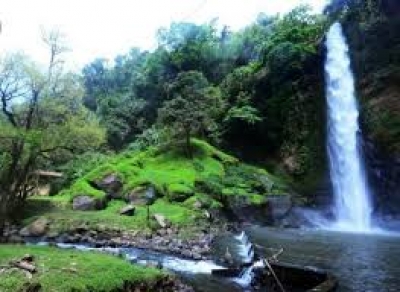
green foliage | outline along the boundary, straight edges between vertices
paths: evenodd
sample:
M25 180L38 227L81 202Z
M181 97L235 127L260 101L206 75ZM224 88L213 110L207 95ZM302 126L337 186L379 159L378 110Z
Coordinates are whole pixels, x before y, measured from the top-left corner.
M68 161L75 154L98 149L104 142L104 130L99 124L97 117L90 113L82 104L82 97L83 91L78 77L74 74L66 74L62 72L60 55L65 49L59 46L59 50L53 50L57 45L54 33L45 43L51 45L51 61L47 71L43 71L40 66L23 56L17 54L7 56L0 60L0 96L1 100L0 115L0 156L3 163L0 169L0 234L3 230L3 225L24 202L35 184L36 170L59 164Z
M98 113L108 130L108 142L114 148L119 149L128 144L132 145L131 149L142 149L148 145L158 145L168 138L186 149L187 155L191 155L190 139L196 136L236 150L252 152L255 143L261 148L259 161L271 156L275 159L284 159L288 156L287 149L294 152L306 146L309 159L321 160L323 135L322 122L315 127L316 122L321 120L323 93L321 68L314 64L322 62L319 47L328 23L324 16L312 14L308 6L300 6L282 17L260 14L254 22L240 31L233 33L226 27L218 31L216 21L200 25L185 22L172 24L167 28L161 28L158 33L158 48L152 53L135 50L124 56L120 56L114 67L103 60L97 60L84 69L84 78L87 89L86 96L93 96L98 106ZM310 164L302 163L301 176L316 170ZM157 128L165 129L161 138L156 130L147 131L154 123L158 121ZM141 108L133 108L130 104L144 101ZM255 142L251 137L257 137Z
M218 124L216 122L222 102L218 91L211 88L207 80L200 71L190 71L179 74L177 78L170 88L173 95L172 99L165 102L163 107L159 110L159 122L168 128L174 140L184 143L188 156L192 156L192 150L190 144L190 138L201 133L211 136L217 133Z
M373 140L374 144L383 151L385 155L397 157L400 153L399 136L399 127L400 103L398 97L400 74L400 57L398 49L400 45L400 34L399 27L400 23L398 2L389 0L382 1L378 0L370 0L366 1L350 1L346 7L332 0L332 5L328 15L332 20L339 16L349 43L353 67L356 77L356 84L360 101L360 116L364 134Z
M195 202L200 201L203 205L212 208L221 208L225 203L223 196L230 195L239 195L249 197L251 202L260 203L261 198L271 194L287 192L287 187L276 178L261 169L239 163L237 159L219 150L203 141L193 139L192 143L193 149L193 158L189 158L183 154L181 149L160 147L140 152L136 151L132 152L127 151L109 159L106 163L100 165L75 182L72 186L53 197L69 204L74 196L82 193L96 197L104 197L104 193L93 188L89 182L100 180L107 175L112 173L121 178L124 184L122 194L127 195L137 187L150 185L155 187L159 199L150 207L151 213L162 213L175 224L184 226L198 224L203 217L201 211L195 208ZM125 230L136 230L147 226L146 207L138 206L134 217L125 217L118 214L119 209L126 203L119 201L112 201L105 210L88 212L71 211L70 208L50 212L44 215L52 220L57 228L63 230L68 229L72 225L76 226L86 220L90 225L96 225L106 222L110 222Z
M33 278L28 281L25 274L21 272L5 272L0 275L0 290L6 292L21 291L25 291L27 283L39 283L42 287L40 291L48 292L53 291L115 291L123 288L125 283L139 284L144 283L149 284L154 283L159 280L164 276L159 270L132 265L124 260L113 256L99 253L65 250L61 250L57 248L45 247L35 247L3 245L0 249L0 265L6 265L12 260L20 259L27 254L33 255L38 272L33 274ZM67 272L70 268L71 272Z
M166 139L165 137L166 135L166 131L162 129L159 129L154 126L152 127L147 129L142 132L141 134L137 135L135 141L130 144L127 148L130 151L142 151L150 147L159 146L161 146Z
M73 159L62 165L57 169L63 173L63 177L54 182L53 181L53 185L57 185L56 189L59 190L66 187L70 186L73 182L77 180L89 172L100 164L102 164L106 162L108 158L105 154L97 152L88 152L81 155L77 155Z
M105 227L110 230L115 229L128 232L143 231L150 227L147 220L147 206L136 206L135 215L131 217L127 216L122 216L118 213L122 207L126 206L126 202L115 200L109 202L106 209L97 211L77 211L71 210L71 206L65 201L68 197L61 195L48 198L35 198L28 200L27 208L33 205L32 200L36 201L37 205L43 205L43 208L38 208L36 212L27 212L25 218L25 224L39 217L45 217L52 222L49 232L61 233L76 229L80 226L85 225L94 230ZM201 214L190 206L190 208L182 204L172 203L164 199L158 199L155 203L150 206L150 214L162 214L175 225L183 227L192 226L196 219L198 224L202 224L201 218ZM53 208L48 207L52 204Z
M262 118L259 117L259 113L257 109L249 105L244 105L246 106L238 107L234 107L230 108L226 115L225 120L227 122L229 122L233 120L239 120L247 123L253 125L257 123L258 122L262 121Z
M168 185L167 189L168 199L173 202L183 202L194 194L193 188L184 184L180 184L174 183L176 184L172 184Z

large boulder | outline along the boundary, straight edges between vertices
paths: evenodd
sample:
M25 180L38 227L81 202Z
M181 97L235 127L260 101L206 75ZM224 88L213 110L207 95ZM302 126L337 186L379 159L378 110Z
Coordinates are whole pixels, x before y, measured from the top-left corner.
M120 215L131 216L133 216L135 213L135 206L134 206L130 204L126 206L124 206L124 207L120 209Z
M22 229L21 228L20 234L21 236L28 237L40 237L44 236L47 232L49 228L49 224L50 222L47 218L41 217Z
M94 182L91 184L96 188L102 190L106 193L108 198L113 199L118 199L122 198L120 194L121 191L123 187L123 184L120 178L115 174L110 174L106 176L105 176L102 180Z
M192 188L183 184L172 184L167 187L168 193L168 197L169 201L176 202L183 202L195 194Z
M131 204L138 206L150 205L154 202L157 196L155 188L151 185L148 185L144 186L139 186L133 189L126 197L128 202Z
M254 202L250 196L242 195L231 195L223 197L226 215L232 219L253 222L257 222L267 224L274 224L289 213L292 207L292 199L290 194L283 194L281 195L267 195L262 201Z
M78 195L73 199L72 206L73 210L81 211L85 211L100 210L104 209L106 206L105 200L100 198L95 198L91 196L85 195Z

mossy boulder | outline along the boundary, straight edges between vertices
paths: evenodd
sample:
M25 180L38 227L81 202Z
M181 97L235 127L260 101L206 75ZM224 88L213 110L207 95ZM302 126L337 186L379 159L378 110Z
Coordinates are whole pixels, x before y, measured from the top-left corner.
M141 185L143 186L138 186L136 187L126 195L126 200L131 203L135 205L139 205L142 206L147 205L151 205L157 198L157 192L156 188L152 185Z
M118 175L118 174L111 173L98 180L93 181L89 181L90 185L94 188L98 189L105 192L108 199L121 199L122 197L121 192L123 188L123 184L122 180Z
M167 193L168 199L172 202L183 202L189 198L194 195L194 191L192 187L182 184L175 183L168 186L167 189L168 195Z

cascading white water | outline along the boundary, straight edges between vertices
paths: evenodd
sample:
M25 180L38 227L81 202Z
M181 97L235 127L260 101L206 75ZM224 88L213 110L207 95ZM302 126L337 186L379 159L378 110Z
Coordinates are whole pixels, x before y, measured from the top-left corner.
M326 42L327 52L327 58L325 66L326 80L326 88L328 111L328 138L327 143L330 166L330 173L335 199L335 208L336 222L333 227L334 229L359 232L367 232L371 230L371 207L369 191L364 171L358 144L358 137L359 129L358 118L359 114L355 94L354 80L350 64L350 59L348 53L348 48L340 23L334 23L328 31Z

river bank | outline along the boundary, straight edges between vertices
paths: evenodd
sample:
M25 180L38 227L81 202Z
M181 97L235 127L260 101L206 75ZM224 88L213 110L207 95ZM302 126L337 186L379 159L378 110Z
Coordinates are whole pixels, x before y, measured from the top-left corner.
M113 291L117 292L140 291L170 291L193 292L192 288L180 282L177 278L155 268L133 265L120 258L102 253L94 252L87 253L75 250L64 250L54 247L11 245L0 245L0 291L4 292L25 291L33 292L66 291ZM24 261L29 258L30 271L16 267L15 262Z

